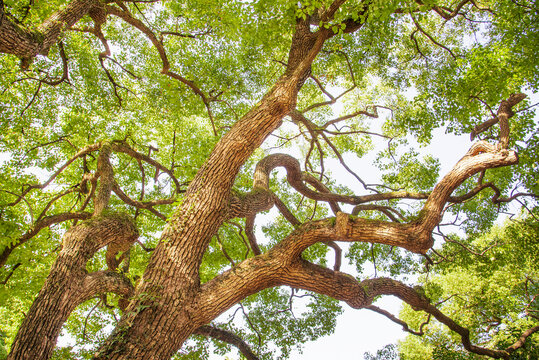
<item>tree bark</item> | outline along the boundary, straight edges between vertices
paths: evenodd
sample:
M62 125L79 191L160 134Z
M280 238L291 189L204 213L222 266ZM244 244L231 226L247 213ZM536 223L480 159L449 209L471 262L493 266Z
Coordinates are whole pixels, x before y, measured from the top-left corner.
M43 55L47 55L50 49L59 39L63 31L70 28L85 15L92 13L92 17L98 17L97 14L102 19L104 11L103 7L98 0L73 0L65 6L65 8L55 13L34 31L26 29L12 20L6 12L2 2L0 6L0 52L14 55L22 59L30 59L39 54Z
M100 350L97 359L124 359L133 358L156 359L169 359L197 328L207 323L207 318L193 307L200 289L198 272L202 257L212 237L229 214L230 191L241 166L262 143L268 135L280 125L284 116L294 108L298 91L310 70L310 65L327 37L325 31L314 35L306 27L298 27L296 32L304 32L303 36L295 36L292 43L288 69L275 85L254 108L249 111L217 144L206 162L197 174L187 190L184 202L172 217L162 235L161 241L154 252L141 282L137 288L135 298L130 304L116 329Z
M432 245L431 231L440 221L444 207L454 190L473 174L489 168L514 164L519 160L515 152L491 146L483 142L477 144L434 189L428 197L423 211L417 220L404 224L350 218L348 214L338 212L336 218L304 224L270 251L247 260L205 284L200 285L199 268L209 243L224 221L232 217L249 215L257 211L236 201L230 191L240 168L271 132L280 126L282 119L294 109L298 92L309 75L311 64L327 39L334 34L323 28L312 34L308 20L299 20L293 37L286 71L268 93L218 142L208 159L188 187L182 205L177 209L166 227L141 280L119 324L96 354L95 359L170 359L189 336L245 297L272 286L287 285L321 293L346 302L355 308L369 306L376 295L387 294L401 296L405 301L429 308L426 304L412 294L406 286L392 280L374 279L359 283L349 275L311 264L301 258L301 253L316 242L345 241L360 241L398 246L417 253L425 253ZM64 237L64 245L42 289L34 302L17 335L8 359L49 358L62 325L78 304L102 292L114 291L124 295L130 295L133 287L118 274L107 271L88 274L85 269L86 262L104 245L133 243L138 232L129 219L103 213L114 186L112 169L107 161L98 162L101 181L95 203L94 218L70 229ZM6 35L0 41L0 51L27 58L46 53L65 29L70 27L87 13L97 18L101 4L96 0L74 0L44 23L37 33L28 32L9 20L0 7L0 33ZM334 196L321 187L318 194L304 185L303 181L313 181L293 173L296 163L285 164L291 173L289 179L292 185L309 195L337 202L345 197ZM280 164L269 160L264 174L256 173L254 190L267 191L267 178L259 178ZM268 193L261 197L261 206L271 206L275 200ZM360 197L346 197L346 203L357 204L368 201ZM348 21L345 31L355 31L363 24ZM161 52L164 72L168 73L166 58Z
M131 283L123 275L110 271L104 271L88 274L85 268L88 260L101 248L115 242L133 242L138 238L138 233L130 218L121 214L108 214L108 215L86 221L72 228L63 237L63 247L46 280L44 285L35 299L16 336L7 360L40 359L48 359L51 355L62 326L74 309L83 302L98 295L108 292L114 292L125 297L129 297L133 290Z

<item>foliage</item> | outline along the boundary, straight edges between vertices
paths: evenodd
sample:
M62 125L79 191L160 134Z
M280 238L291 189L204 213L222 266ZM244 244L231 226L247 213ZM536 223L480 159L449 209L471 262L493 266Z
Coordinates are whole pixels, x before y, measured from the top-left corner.
M423 283L427 295L433 303L439 303L443 312L471 330L474 341L503 349L516 341L524 329L534 322L539 306L537 299L537 283L539 279L538 256L539 223L532 217L509 221L502 227L494 228L487 234L472 240L458 239L459 243L446 242L438 253L451 260L440 264L435 270ZM434 323L427 326L426 335L414 341L408 340L402 343L400 348L404 358L414 353L431 349L434 359L473 359L477 357L462 350L458 337L439 324ZM533 335L525 347L517 351L511 358L518 359L529 359L538 357L537 336ZM417 328L425 318L423 314L414 311L409 307L405 307L400 315ZM467 252L462 246L463 241L467 249L475 249Z
M216 144L249 110L257 107L285 70L297 21L310 18L310 30L330 29L331 35L311 66L309 77L297 95L296 109L305 117L302 122L289 115L242 167L234 183L234 191L241 195L251 191L254 168L269 153L286 152L298 158L304 171L324 184L330 192L349 195L379 194L389 191L404 191L418 195L405 200L397 197L378 201L376 205L396 210L399 223L418 220L427 194L441 178L441 161L423 150L426 145L451 147L432 138L435 130L443 127L448 136L466 134L495 114L500 102L513 93L524 92L533 97L539 90L539 15L534 1L470 1L452 19L444 19L434 10L455 8L455 1L348 1L326 22L315 17L334 2L326 0L166 1L102 1L112 7L119 3L160 38L172 70L184 80L167 76L161 54L142 31L110 14L101 29L107 43L90 31L94 24L88 15L62 33L61 42L54 45L47 56L36 56L28 70L20 70L20 58L0 53L0 252L14 247L0 273L0 359L9 349L19 326L43 284L62 247L62 235L83 218L73 218L38 228L50 216L94 211L82 178L97 171L99 149L77 156L85 148L105 141L128 148L159 163L161 168L121 151L113 151L111 158L116 183L129 198L141 202L164 201L151 209L133 206L114 194L109 203L110 210L127 212L134 218L141 240L130 251L125 274L137 285L168 221L187 195L185 191L210 155ZM350 266L344 269L358 279L387 276L407 282L419 281L433 303L447 299L439 308L472 331L472 342L502 349L512 344L523 330L535 324L524 311L537 314L538 255L537 195L539 191L539 133L533 100L527 98L514 109L509 147L518 151L520 163L513 167L492 169L467 179L452 196L470 194L480 181L495 184L473 197L446 207L444 220L461 225L457 236L437 228L435 253L427 253L438 262L425 276L425 257L394 246L357 242L344 249ZM342 308L336 300L310 292L285 287L267 289L247 298L213 323L242 337L262 359L285 358L304 344L332 333ZM54 359L89 359L121 317L118 296L111 294L84 302L71 314L62 331L74 341L55 350ZM245 218L224 221L207 246L200 269L200 283L205 283L253 255ZM432 320L421 339L407 339L398 346L401 358L476 359L461 350L459 337ZM290 186L280 170L273 172L269 187L301 223L333 216L328 204L303 196ZM3 0L3 5L20 26L33 31L68 2ZM254 229L262 252L272 248L298 227L273 209L258 215ZM179 359L207 359L210 355L207 338L194 337L174 356ZM303 259L328 268L334 264L334 250L324 242L304 250ZM537 333L514 358L539 357ZM385 222L393 219L378 209L358 209L358 217ZM426 318L405 305L400 316L417 329ZM531 213L501 227L494 226L501 212L518 212ZM107 269L104 249L88 262L87 272ZM397 358L395 347L389 346L365 358ZM214 340L211 350L222 357L230 353L230 346ZM492 203L494 194L505 198L524 193L515 211L515 201ZM490 140L498 136L497 124L477 137ZM49 85L64 74L64 60L68 67L68 80ZM350 20L362 25L358 31L346 31ZM374 182L364 180L370 176L369 165L379 174ZM459 243L485 255L477 256L463 250ZM343 204L341 210L352 213L351 207Z

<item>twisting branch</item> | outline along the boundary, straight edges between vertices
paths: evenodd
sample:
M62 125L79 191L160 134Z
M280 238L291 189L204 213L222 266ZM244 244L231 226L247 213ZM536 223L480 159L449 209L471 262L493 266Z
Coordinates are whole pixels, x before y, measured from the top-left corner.
M205 325L200 327L195 330L194 334L210 337L220 341L222 341L232 345L236 347L247 360L259 360L258 356L254 353L249 345L245 341L235 334L229 331L224 330L213 326Z
M449 48L444 45L440 43L435 39L427 32L424 30L415 18L411 12L410 15L417 29L431 41L431 42L447 51L456 61L456 57L455 55Z
M115 141L111 143L113 151L124 153L135 159L141 160L153 166L158 170L167 174L171 178L174 183L175 187L175 192L176 194L184 192L181 187L186 185L184 184L180 184L176 177L174 176L173 171L169 169L155 160L150 157L135 150L129 146L126 142L122 141Z
M433 5L429 4L428 6L432 7L433 10L439 15L446 20L449 20L453 18L458 15L460 11L466 4L470 3L474 3L473 1L469 0L461 0L453 10L445 7L441 7L437 5ZM417 3L421 5L425 5L423 1L419 0L416 0L416 4Z
M118 17L136 28L144 34L152 43L156 50L157 50L162 63L162 68L161 73L182 83L191 89L194 93L200 97L205 106L212 125L214 135L217 136L217 131L210 103L217 100L221 93L208 96L191 80L189 80L175 72L171 70L171 65L161 38L160 40L151 29L141 21L137 19L126 9L119 9L115 6L105 5L107 13Z
M509 132L509 127L506 121L513 116L515 112L511 109L516 105L522 101L527 95L520 93L518 94L512 94L507 100L503 100L500 105L497 112L496 116L474 127L470 134L471 141L476 137L476 136L485 131L500 121L500 138L501 146L505 148L507 147Z
M396 317L389 312L374 305L370 305L365 308L380 314L384 316L390 320L402 326L403 330L417 336L422 336L424 333L424 327L429 323L432 315L428 313L427 320L420 325L419 331L416 331L410 328L408 324L404 321Z
M13 201L3 206L15 206L21 201L28 203L26 196L32 189L43 189L50 185L55 179L77 159L82 157L85 174L81 183L57 194L50 199L36 219L29 230L10 245L1 250L0 257L0 267L4 266L12 252L18 247L34 237L42 230L56 224L71 220L86 220L92 215L84 211L93 197L95 214L101 213L107 204L111 190L115 192L122 201L131 206L149 211L161 219L166 221L166 217L153 207L161 205L169 205L174 202L174 198L148 201L138 201L132 199L124 193L113 178L113 171L108 159L111 151L122 152L140 161L147 162L158 170L169 175L176 186L175 194L182 192L181 186L170 170L151 158L134 150L123 142L117 142L107 143L99 142L85 147L64 163L42 184L26 185L20 195L6 190L1 190L18 197ZM52 215L47 215L53 204L61 198L76 191L87 193L84 201L78 212L68 212ZM98 167L96 174L92 175L86 165L85 156L101 149L98 159ZM87 182L91 182L91 190L87 190ZM98 189L97 182L99 177L101 180ZM33 219L33 209L29 210Z

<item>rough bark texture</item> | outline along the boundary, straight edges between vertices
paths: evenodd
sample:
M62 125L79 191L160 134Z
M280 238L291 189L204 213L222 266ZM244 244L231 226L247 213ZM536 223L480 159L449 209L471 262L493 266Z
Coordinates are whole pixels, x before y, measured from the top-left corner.
M11 54L15 55L23 59L30 59L39 54L43 55L47 55L51 46L57 42L62 32L71 27L85 15L87 15L92 9L92 13L99 14L103 13L103 8L101 4L98 0L75 0L70 2L61 10L55 13L34 31L29 30L24 28L11 19L6 13L2 3L0 7L0 41L0 52Z
M46 359L50 356L63 323L78 304L96 295L112 291L132 298L118 326L96 354L95 359L170 359L190 335L198 333L228 341L243 349L246 358L257 359L250 349L233 336L205 325L247 296L269 287L285 285L312 291L344 301L354 308L367 307L378 295L393 295L430 314L461 335L465 347L472 351L496 357L504 357L512 351L499 352L472 346L466 331L444 315L413 289L397 281L381 278L358 281L350 275L309 263L301 257L302 252L314 243L339 241L379 243L400 247L423 255L433 244L431 232L440 220L453 191L471 176L490 168L518 163L517 153L507 149L509 132L507 120L513 115L511 108L523 98L518 94L500 105L498 117L501 126L500 141L496 146L480 140L435 187L430 194L413 194L398 192L360 196L344 196L332 193L316 179L302 172L298 161L285 154L271 155L260 162L255 172L253 190L242 197L230 191L241 166L294 109L298 92L310 74L311 65L326 40L335 34L323 28L310 32L311 18L297 21L285 72L267 94L223 136L189 186L182 204L171 218L136 290L121 274L105 271L88 274L85 268L88 260L102 247L108 246L106 259L110 270L118 267L117 253L127 251L139 234L129 218L116 214L107 214L106 209L112 190L129 205L146 206L128 198L114 181L114 173L109 160L111 150L124 152L140 160L141 156L122 144L99 144L100 152L92 192L96 189L93 218L70 229L64 236L62 249L42 289L35 300L16 337L8 359ZM69 28L83 16L89 14L98 25L105 21L107 13L117 16L144 33L156 48L163 63L162 73L187 85L207 104L207 97L191 82L172 72L163 45L146 25L118 7L110 5L103 7L98 0L73 0L39 27L37 32L30 32L13 23L0 6L0 51L27 58L46 53L65 29ZM262 254L251 231L248 236L255 255L204 284L200 285L199 268L209 243L223 222L234 217L246 217L251 228L255 213L276 205L297 229L271 250ZM289 184L304 196L329 203L336 217L301 224L269 190L269 173L278 166L285 167ZM414 221L403 223L366 220L341 212L338 203L357 205L376 200L401 198L426 199L423 211ZM326 10L316 16L325 21L329 21L343 2L336 1ZM344 21L344 32L356 31L363 25L360 21ZM369 6L363 6L364 16Z
M280 125L283 117L294 107L298 90L310 69L310 64L323 45L326 35L320 32L313 43L308 28L303 27L297 31L306 32L304 36L297 36L292 44L288 69L264 98L236 124L217 144L208 159L189 186L184 201L163 233L161 242L154 252L136 294L120 324L101 350L97 359L125 359L131 357L150 359L168 359L174 354L193 331L208 322L207 317L193 307L200 287L198 272L202 257L212 237L224 220L228 217L230 193L235 178L241 166L270 133ZM154 329L151 333L146 328Z
M109 271L104 271L88 274L85 268L88 260L101 248L115 241L123 241L134 242L139 235L130 218L120 214L111 214L90 220L73 227L64 235L62 249L47 278L44 285L33 303L18 332L7 360L38 359L45 359L49 358L56 344L56 340L63 324L74 309L82 302L98 295L108 292L114 292L126 297L130 296L133 290L131 283L123 275Z

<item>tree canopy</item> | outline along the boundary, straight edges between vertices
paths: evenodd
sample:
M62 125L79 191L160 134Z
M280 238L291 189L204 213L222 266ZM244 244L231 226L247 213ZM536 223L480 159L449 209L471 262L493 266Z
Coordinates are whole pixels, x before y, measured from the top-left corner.
M250 1L172 0L0 0L0 359L206 359L211 353L248 359L285 359L301 345L332 333L344 306L372 310L402 326L411 336L366 358L438 359L537 358L539 351L539 206L539 124L535 116L539 79L539 7L530 0L388 0L256 0ZM428 145L465 155L442 174L440 160L425 151ZM376 305L377 299L393 295L405 303L400 314L392 314ZM451 135L470 134L469 149L458 149L451 145ZM367 160L377 169L375 175L362 169ZM441 129L446 140L432 136ZM57 338L70 337L69 347Z

